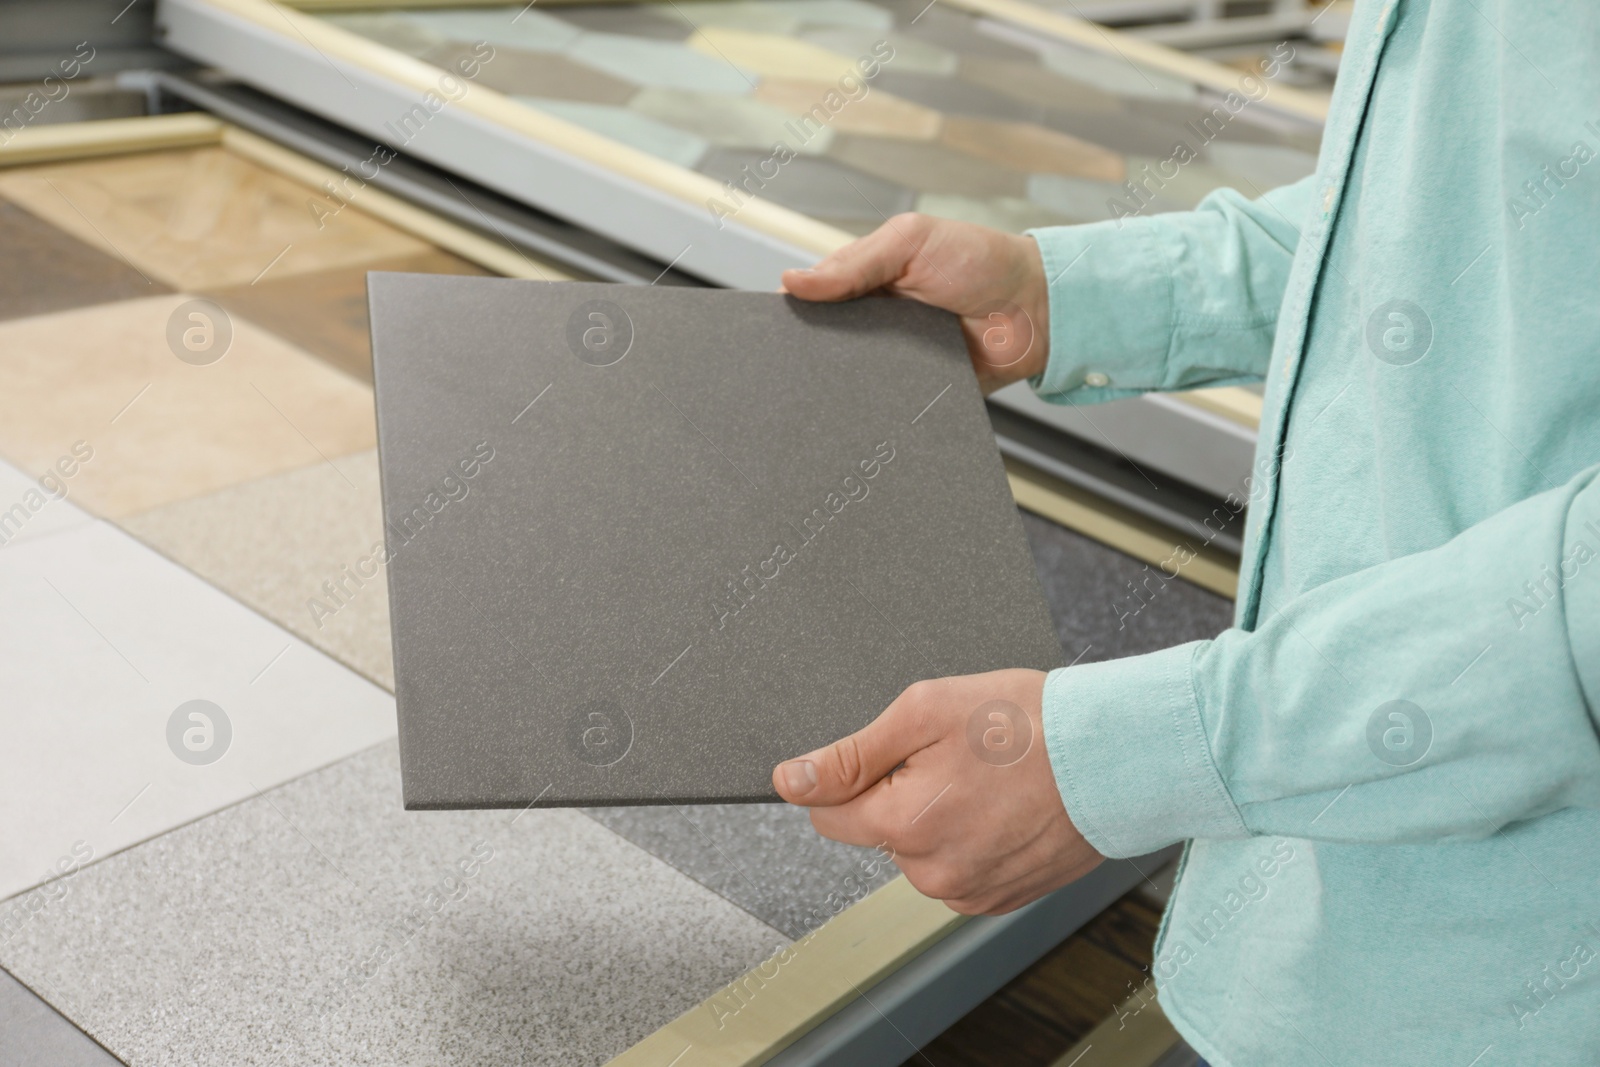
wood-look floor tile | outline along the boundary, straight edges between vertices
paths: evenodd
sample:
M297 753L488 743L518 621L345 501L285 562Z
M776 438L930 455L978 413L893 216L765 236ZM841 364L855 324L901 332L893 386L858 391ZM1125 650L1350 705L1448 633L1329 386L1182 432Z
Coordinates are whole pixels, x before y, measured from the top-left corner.
M0 194L93 246L129 262L149 277L188 291L247 283L262 277L277 277L423 252L427 245L350 207L320 218L311 207L326 198L222 149L207 147L26 167L0 174Z
M944 145L980 159L994 161L1015 169L1035 173L1053 173L1119 183L1126 179L1126 164L1123 156L1092 143L1030 123L993 121L953 115L944 124L940 140Z
M373 447L375 430L369 389L246 319L233 319L231 345L219 360L201 367L178 359L168 342L169 323L192 297L171 294L0 323L0 453L24 470L43 469L82 440L94 453L74 478L75 501L96 514L114 518L259 477Z
M367 271L484 275L488 272L461 258L436 250L413 256L381 260L361 265L265 280L259 283L209 291L199 294L217 301L231 315L254 322L363 382L370 383L372 378L366 283Z
M0 258L4 261L5 281L0 287L0 319L14 318L171 291L166 285L146 277L123 260L103 252L16 205L0 199Z

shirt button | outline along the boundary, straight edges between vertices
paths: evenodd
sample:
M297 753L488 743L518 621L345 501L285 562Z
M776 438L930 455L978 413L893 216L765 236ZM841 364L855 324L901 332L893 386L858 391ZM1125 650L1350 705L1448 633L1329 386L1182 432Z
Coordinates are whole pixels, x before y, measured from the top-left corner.
M1335 195L1335 191L1334 187L1330 185L1325 189L1322 204L1322 210L1324 214L1330 212Z
M1090 387L1095 388L1103 388L1110 384L1110 379L1106 374L1099 372L1091 372L1085 375L1085 384Z

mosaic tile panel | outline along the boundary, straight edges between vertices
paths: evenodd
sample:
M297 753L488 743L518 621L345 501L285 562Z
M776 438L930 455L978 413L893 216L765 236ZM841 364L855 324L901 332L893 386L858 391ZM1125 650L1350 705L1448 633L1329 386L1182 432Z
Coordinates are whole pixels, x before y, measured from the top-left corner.
M483 84L666 162L724 180L755 157L826 155L829 166L786 164L759 195L854 233L867 229L860 189L876 204L902 206L1011 230L1110 218L1118 187L1184 143L1194 157L1145 204L1145 212L1190 208L1209 190L1228 184L1252 195L1310 173L1320 131L1268 116L1262 103L1216 121L1212 97L1184 78L1133 63L1115 52L1087 50L1020 27L918 0L663 0L658 3L593 3L533 10L517 5L328 16L347 29L437 63L483 39L501 50L485 68Z

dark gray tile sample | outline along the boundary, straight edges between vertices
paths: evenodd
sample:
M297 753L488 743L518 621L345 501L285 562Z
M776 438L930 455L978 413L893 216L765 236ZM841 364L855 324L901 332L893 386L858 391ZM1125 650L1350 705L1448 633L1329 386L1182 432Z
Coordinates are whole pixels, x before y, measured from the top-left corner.
M772 153L713 147L699 163L697 169L720 182L749 183L761 198L814 217L853 220L868 223L875 229L887 217L914 209L916 195L911 189L828 158L797 156L786 163L761 187L750 179Z
M120 1062L29 989L5 971L0 971L0 1067L117 1067Z
M89 245L13 203L0 199L0 257L6 265L6 279L0 287L0 320L30 316L96 304L169 292L170 288L145 277L130 265Z
M585 809L585 814L795 940L816 928L841 910L897 876L898 868L878 851L833 842L815 833L806 810L786 805L738 805L619 807Z
M1067 661L1094 662L1131 656L1217 635L1232 624L1233 602L1183 580L1169 578L1161 570L1025 511L1021 517L1057 632Z
M387 743L88 866L72 877L71 892L35 915L0 947L0 963L128 1063L144 1067L392 1067L398 1063L438 1067L599 1067L759 963L786 941L781 934L575 811L409 813L401 809L397 747Z
M369 283L401 746L409 808L772 800L771 766L863 726L913 680L1011 666L1053 667L1061 658L962 341L951 316L912 302L873 299L811 306L777 294L374 274Z
M898 870L872 850L843 845L817 836L804 809L767 805L711 805L675 807L617 807L586 810L586 814L789 936L798 938L821 923L842 901L853 900L894 877ZM1156 570L1113 549L1024 511L1020 515L1066 658L1091 662L1129 656L1215 635L1231 623L1232 602L1183 581L1166 579Z

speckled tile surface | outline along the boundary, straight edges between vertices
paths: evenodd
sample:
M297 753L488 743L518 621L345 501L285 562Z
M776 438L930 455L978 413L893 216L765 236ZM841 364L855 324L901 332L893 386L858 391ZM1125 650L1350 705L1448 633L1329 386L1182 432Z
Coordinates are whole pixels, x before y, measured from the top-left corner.
M76 873L65 896L38 913L0 950L0 962L26 982L51 989L55 1004L123 1059L140 1067L202 1063L310 1067L515 1064L584 1067L605 1062L786 944L784 936L575 811L407 813L400 806L397 750L386 744Z
M818 927L837 910L838 900L856 900L899 875L898 869L877 852L824 839L815 833L805 810L781 804L583 809L584 813L794 939Z
M1090 662L1120 658L1214 636L1232 624L1232 602L1181 580L1166 580L1160 571L1099 543L1023 511L1023 522L1040 580L1067 661Z
M116 255L98 249L10 202L0 199L0 255L5 262L6 281L0 288L0 320L41 314L92 304L166 292L168 287L147 277Z
M0 323L0 453L22 469L41 470L76 448L87 455L73 481L74 500L97 515L115 518L279 471L316 464L375 444L370 391L362 384L249 321L196 310L189 295L180 292ZM185 330L209 330L204 341L224 353L203 366L179 357ZM212 358L203 350L192 358Z
M386 580L374 552L384 539L375 451L367 451L338 459L335 467L323 464L263 478L125 518L121 523L129 532L336 659L390 690L393 686Z
M7 830L0 838L0 898L20 892L69 867L119 850L395 735L394 703L385 693L106 522L93 522L0 550L0 692L0 810L7 812Z
M819 306L765 293L374 274L371 281L385 515L391 532L389 578L408 803L419 807L745 801L774 799L769 774L778 761L861 727L909 683L929 675L1059 662L987 421L954 320L923 305L887 299ZM598 313L618 347L597 352L582 345Z

